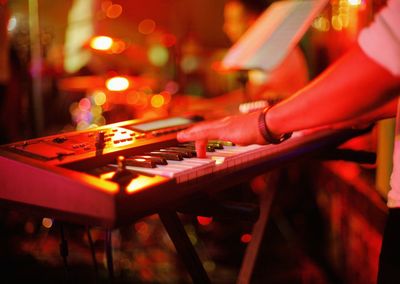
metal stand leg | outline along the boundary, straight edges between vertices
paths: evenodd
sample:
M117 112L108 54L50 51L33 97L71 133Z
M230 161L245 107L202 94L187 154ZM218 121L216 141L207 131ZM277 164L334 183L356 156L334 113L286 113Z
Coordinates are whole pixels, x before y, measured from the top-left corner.
M112 282L114 279L113 259L112 252L112 231L109 229L107 229L105 233L106 233L105 240L105 249L107 265L108 270L109 274L110 281Z
M247 284L251 282L251 278L253 273L257 258L260 247L263 239L264 234L269 218L270 210L274 195L275 195L276 187L273 186L263 191L259 196L260 200L260 216L258 220L255 224L252 231L252 236L251 240L246 249L241 268L237 281L238 284Z
M159 216L171 239L174 244L178 254L181 258L189 273L194 283L204 284L211 283L205 270L193 246L190 241L178 216L176 212L169 211L159 212Z
M88 227L86 228L91 253L93 265L94 265L95 274L95 278L96 282L95 283L99 282L98 281L99 275L98 270L98 266L96 258L96 254L95 247L91 234L90 228Z

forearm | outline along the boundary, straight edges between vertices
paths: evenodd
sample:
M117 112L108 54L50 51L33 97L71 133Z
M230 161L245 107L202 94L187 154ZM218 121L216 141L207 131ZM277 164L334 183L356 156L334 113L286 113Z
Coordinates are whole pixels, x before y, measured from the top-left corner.
M363 116L374 109L387 103L395 97L394 89L399 88L400 82L400 78L393 76L389 72L366 56L358 46L354 46L344 57L340 59L316 79L289 99L282 102L270 109L266 118L267 124L272 132L278 134L304 129L339 123L351 120L357 117Z
M349 120L331 125L331 129L338 129L354 127L365 125L379 120L396 117L398 98L395 98L390 101L379 108L375 110L369 112L359 117Z

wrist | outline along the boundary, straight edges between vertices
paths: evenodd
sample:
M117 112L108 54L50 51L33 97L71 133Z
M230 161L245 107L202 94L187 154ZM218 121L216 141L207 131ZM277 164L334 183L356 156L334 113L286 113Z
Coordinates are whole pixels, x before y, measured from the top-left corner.
M284 133L280 128L280 123L276 123L277 119L276 121L274 114L276 109L271 107L264 115L265 122L268 127L269 130L274 137L278 137Z
M258 127L261 135L268 144L279 144L291 137L292 133L292 132L287 133L283 133L275 132L272 128L271 130L269 117L268 115L271 109L271 106L270 106L266 108L260 113L258 120Z

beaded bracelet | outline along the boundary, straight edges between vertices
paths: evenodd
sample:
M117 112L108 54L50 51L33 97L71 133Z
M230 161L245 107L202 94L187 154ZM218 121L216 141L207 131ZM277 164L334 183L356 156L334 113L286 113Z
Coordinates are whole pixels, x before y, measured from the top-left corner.
M268 144L279 144L286 140L292 136L292 132L283 134L279 137L277 138L273 136L266 123L266 115L269 110L270 110L271 106L266 107L268 108L263 109L263 110L260 114L258 120L258 127L260 132L262 136Z

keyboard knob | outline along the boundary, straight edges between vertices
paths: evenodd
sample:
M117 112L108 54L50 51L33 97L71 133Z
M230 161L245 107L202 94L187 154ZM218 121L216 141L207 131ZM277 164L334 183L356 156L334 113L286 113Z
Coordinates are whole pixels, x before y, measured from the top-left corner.
M126 160L124 156L118 156L117 159L117 170L120 171L125 171L126 169Z

